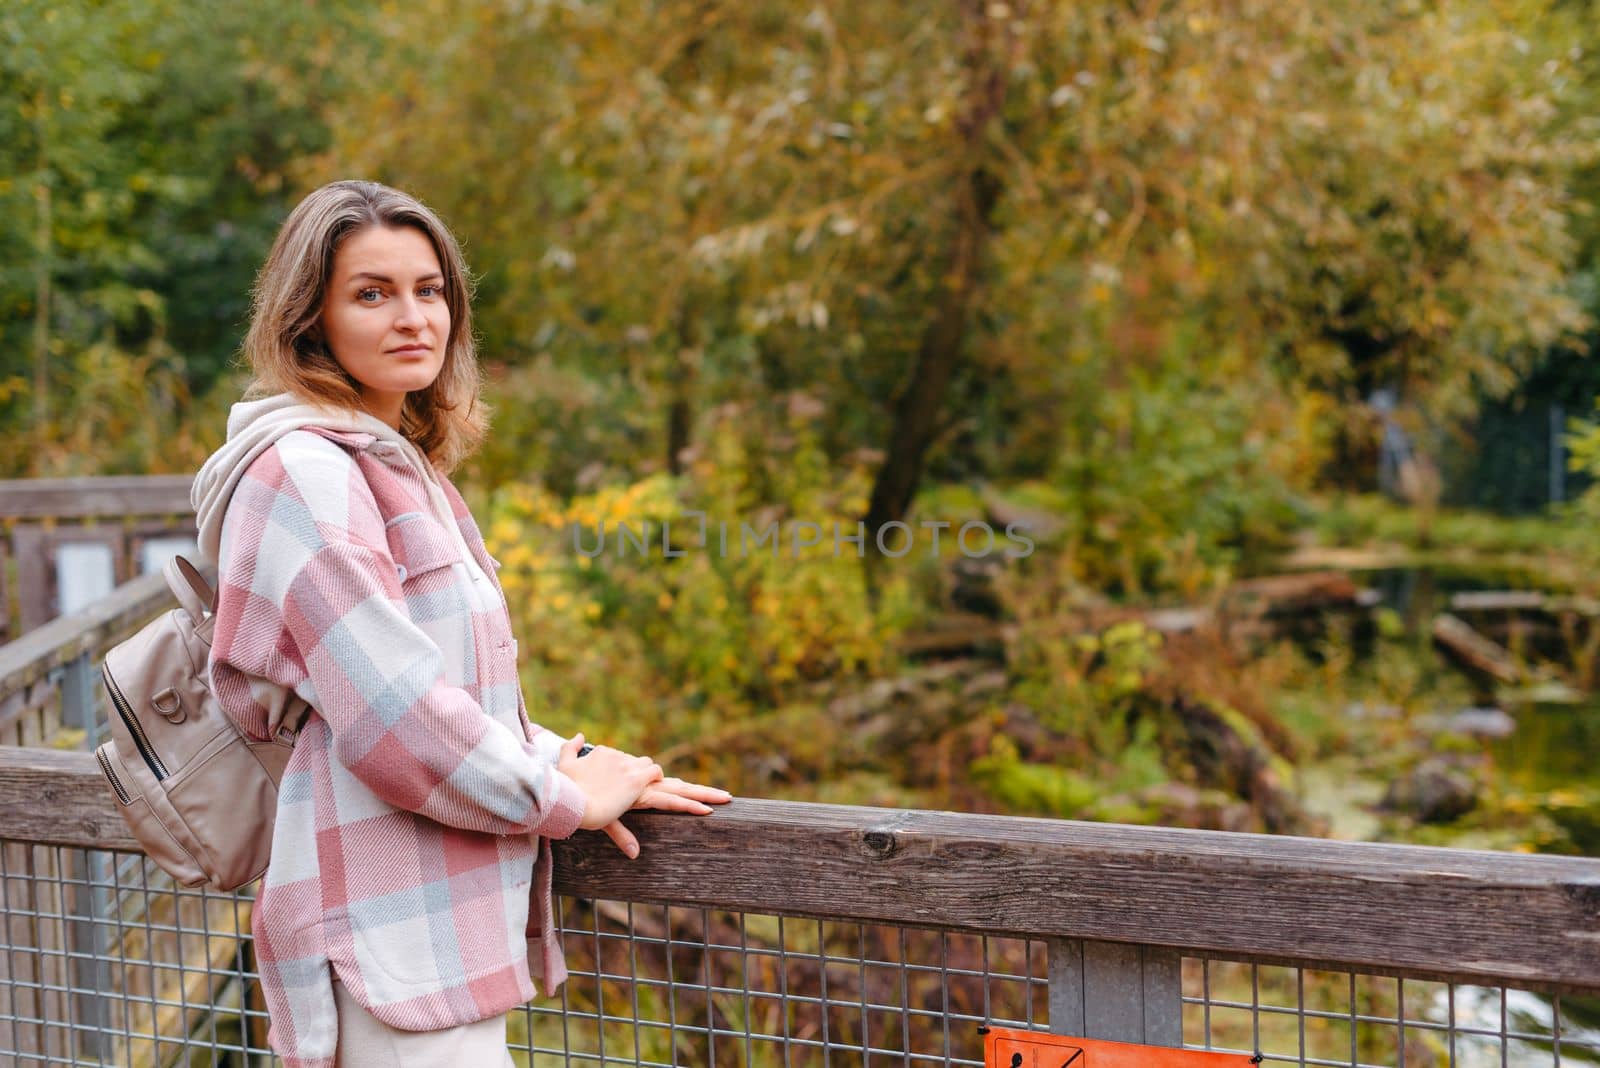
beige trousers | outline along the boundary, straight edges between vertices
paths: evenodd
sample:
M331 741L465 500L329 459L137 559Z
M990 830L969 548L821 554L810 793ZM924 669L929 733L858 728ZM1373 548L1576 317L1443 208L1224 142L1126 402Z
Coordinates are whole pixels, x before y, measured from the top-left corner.
M480 1068L514 1068L507 1046L506 1015L501 1015L473 1023L435 1031L406 1031L394 1028L373 1017L346 991L344 983L336 981L332 984L336 1001L339 1031L336 1062L339 1068Z

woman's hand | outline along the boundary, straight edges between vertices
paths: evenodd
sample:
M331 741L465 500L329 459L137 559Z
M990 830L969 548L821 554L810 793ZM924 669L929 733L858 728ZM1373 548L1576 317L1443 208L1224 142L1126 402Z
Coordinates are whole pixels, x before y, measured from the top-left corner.
M733 796L725 790L688 782L677 778L663 778L646 787L632 807L636 809L654 809L704 815L711 814L710 804L727 804ZM613 841L632 859L640 851L636 837L619 820L603 828Z
M630 852L610 827L622 813L632 808L649 785L663 778L663 771L651 758L631 756L608 746L597 746L581 759L576 755L584 743L581 731L562 746L557 768L578 783L586 797L585 810L579 826L583 829L605 829L631 857L637 855L637 842Z
M628 807L634 809L654 809L704 815L711 813L710 804L727 804L733 795L722 789L664 776L659 767L650 762L656 769L656 776L647 783ZM637 857L639 850L637 839L617 818L600 827L630 859ZM569 774L568 760L577 765L587 764L604 749L613 754L619 751L598 745L580 760L576 755L583 744L581 731L564 746L558 768ZM620 754L629 761L650 761L645 757L636 757ZM592 830L586 809L584 828Z

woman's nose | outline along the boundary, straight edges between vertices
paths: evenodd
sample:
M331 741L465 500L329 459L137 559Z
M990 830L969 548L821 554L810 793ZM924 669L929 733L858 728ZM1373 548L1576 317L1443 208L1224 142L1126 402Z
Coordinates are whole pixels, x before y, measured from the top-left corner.
M420 304L414 296L405 296L399 301L396 322L397 327L419 329L427 322Z

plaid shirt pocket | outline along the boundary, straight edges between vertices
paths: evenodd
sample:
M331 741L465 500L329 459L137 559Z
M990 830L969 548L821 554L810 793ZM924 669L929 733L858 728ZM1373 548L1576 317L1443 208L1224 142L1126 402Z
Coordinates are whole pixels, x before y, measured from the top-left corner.
M422 512L409 512L391 519L385 529L389 548L402 586L407 586L412 580L450 566L461 558L454 541L438 521Z

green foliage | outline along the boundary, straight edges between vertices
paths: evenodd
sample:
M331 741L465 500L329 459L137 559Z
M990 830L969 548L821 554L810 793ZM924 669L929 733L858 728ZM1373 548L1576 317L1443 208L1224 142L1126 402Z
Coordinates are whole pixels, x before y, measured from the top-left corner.
M671 2L450 8L431 0L385 17L381 55L336 118L336 144L318 175L361 171L417 189L470 237L492 358L506 362L501 411L558 405L512 368L547 353L586 412L585 439L606 462L644 471L672 462L673 426L721 404L801 387L830 407L824 442L831 459L883 444L881 411L903 383L939 297L965 176L979 166L999 195L946 433L928 461L934 476L1065 476L1079 455L1126 469L1130 484L1086 505L1096 518L1169 500L1170 458L1207 447L1199 428L1172 454L1141 444L1186 391L1198 399L1197 425L1219 419L1220 462L1243 485L1203 517L1189 577L1155 576L1142 548L1117 566L1130 586L1206 583L1208 537L1227 547L1259 537L1251 486L1262 461L1237 455L1247 441L1291 484L1306 477L1330 427L1357 426L1366 392L1390 381L1431 416L1458 419L1480 394L1504 393L1531 353L1584 326L1564 279L1576 251L1566 229L1566 180L1596 158L1579 14L1532 0L1486 0L1446 12L1422 5L1267 6L1240 20L1206 0L1186 0L1139 20L1108 4L998 8L971 24L955 9L873 5L833 8ZM971 46L1007 85L1004 105L972 159L961 123L971 97ZM1172 520L1157 516L1149 541L1164 544ZM493 482L512 476L499 458L482 472ZM1180 492L1209 473L1177 471ZM1183 335L1182 359L1166 358L1174 332ZM562 479L573 461L551 456Z
M1114 625L1098 635L1085 633L1067 642L1046 626L1023 626L1014 649L1014 670L1019 680L1014 693L1029 708L1038 709L1046 724L1060 733L1087 741L1092 752L1110 756L1128 740L1126 723L1132 718L1144 689L1145 673L1159 661L1160 635L1133 621Z
M683 478L655 475L636 483L608 485L563 502L532 483L503 486L492 503L486 536L503 565L501 577L531 664L533 690L544 696L554 723L590 723L632 743L658 747L729 719L774 710L805 683L881 674L894 663L889 647L917 609L903 579L890 580L876 609L867 601L859 560L850 544L835 552L833 524L852 534L865 489L865 472L830 472L816 443L815 412L797 399L776 441L756 414L732 406L716 413ZM815 546L796 546L810 537L796 522L815 523L826 535ZM660 714L640 716L640 700L654 701ZM757 544L770 525L778 538ZM622 540L620 523L626 523L632 540ZM706 517L703 542L697 513Z
M220 421L189 431L212 413L215 400L200 400L226 371L242 331L250 283L292 195L284 179L292 162L325 146L326 131L316 114L320 92L336 85L334 61L357 55L336 45L349 6L342 1L312 10L291 5L153 2L54 3L20 0L0 12L0 242L0 427L32 447L4 450L0 476L193 469L221 432Z
M1075 494L1088 572L1130 588L1201 589L1282 525L1278 480L1302 485L1371 384L1395 381L1426 411L1448 418L1508 386L1528 355L1583 325L1562 273L1573 264L1567 184L1594 173L1593 73L1578 9L1528 0L1480 0L1458 9L1337 3L1307 15L1279 6L1239 20L1207 0L1185 0L1140 20L1109 4L963 10L874 4L839 8L668 0L522 6L422 2L391 9L202 4L12 5L6 13L9 115L0 245L7 253L0 421L19 428L31 417L36 363L48 396L71 392L69 352L95 341L161 362L181 353L183 388L199 396L219 380L242 320L249 272L294 193L326 178L362 173L417 190L455 224L478 270L480 324L501 418L495 440L469 472L492 487L533 472L563 495L598 461L624 480L671 468L703 412L801 388L829 408L820 441L831 463L884 444L882 411L900 389L941 296L968 175L978 168L997 196L949 411L927 466L933 477L1046 478ZM962 126L982 71L1006 85L1002 107L975 142ZM97 463L61 447L28 453L34 471ZM35 347L31 313L49 288L47 342ZM1085 465L1121 477L1080 493ZM1129 525L1127 549L1102 528Z
M1340 495L1323 498L1315 504L1313 529L1316 539L1325 546L1365 550L1372 553L1366 567L1429 566L1441 579L1468 578L1476 585L1487 583L1513 588L1540 588L1593 594L1600 549L1593 525L1597 498L1590 492L1568 506L1551 508L1546 515L1504 516L1471 509L1443 509L1429 518L1377 495Z
M1165 781L1184 762L1178 752L1180 735L1167 704L1151 685L1154 677L1167 671L1160 635L1135 621L1116 623L1096 633L1073 632L1045 615L1024 615L1007 655L1012 680L1007 697L1030 710L1056 741L1030 762L1020 760L1014 746L1002 736L995 739L988 753L971 764L973 778L995 798L1026 812L1143 822L1140 810L1114 799ZM1057 766L1038 762L1053 755Z
M1072 769L1020 761L1014 745L1002 735L997 737L989 754L974 761L970 769L975 781L985 787L1009 812L1020 815L1040 815L1074 819L1094 803L1101 791L1092 777Z
M1242 561L1282 544L1298 517L1286 481L1275 471L1260 412L1243 391L1214 388L1180 370L1186 361L1177 357L1162 371L1131 371L1126 390L1098 393L1098 405L1081 404L1082 416L1069 427L1054 475L1069 522L1069 551L1076 574L1085 584L1137 594L1151 590L1174 591L1190 598L1223 585Z
M1588 536L1592 538L1593 523L1600 518L1600 420L1574 420L1565 441L1570 454L1569 463L1573 471L1582 471L1595 480L1570 506L1568 513L1579 520Z

